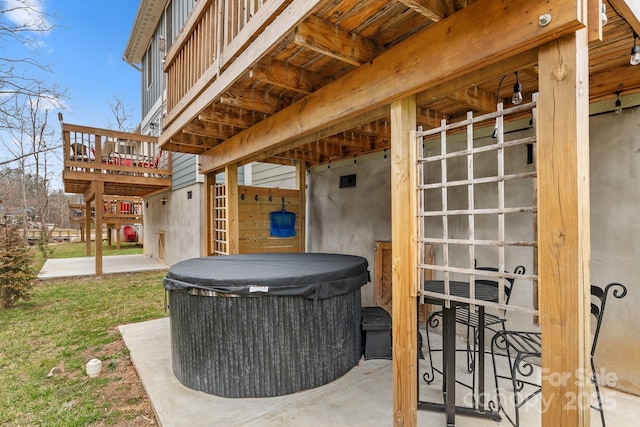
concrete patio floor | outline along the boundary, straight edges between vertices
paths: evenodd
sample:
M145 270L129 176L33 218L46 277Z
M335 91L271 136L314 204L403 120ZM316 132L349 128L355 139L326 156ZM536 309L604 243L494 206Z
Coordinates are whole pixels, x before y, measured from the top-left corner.
M192 390L182 385L174 376L171 369L169 318L164 318L145 322L120 326L120 330L156 415L159 424L164 427L183 426L195 427L202 426L324 426L363 426L372 427L393 425L392 364L390 360L361 360L359 364L345 375L330 383L317 388L279 397L231 399L219 397ZM602 389L607 425L616 427L635 426L640 418L640 399L611 389ZM521 427L533 427L540 425L540 398L537 397L521 411ZM437 376L435 382L429 385L420 380L420 400L441 402L441 379ZM510 426L506 418L499 422L472 417L456 416L457 427ZM418 410L418 426L445 426L444 414ZM494 393L492 370L489 357L487 363L487 393L490 400ZM458 386L456 395L458 404L469 402L471 394L463 387ZM464 357L459 357L458 378L464 379ZM599 414L592 410L592 426L600 426ZM421 374L425 368L425 362L420 360Z
M38 275L38 279L42 280L65 277L82 276L95 275L95 257L80 257L78 258L54 259L48 259L45 263ZM113 255L103 257L103 273L107 274L127 272L134 272L167 269L170 267L159 261L141 254L136 255Z

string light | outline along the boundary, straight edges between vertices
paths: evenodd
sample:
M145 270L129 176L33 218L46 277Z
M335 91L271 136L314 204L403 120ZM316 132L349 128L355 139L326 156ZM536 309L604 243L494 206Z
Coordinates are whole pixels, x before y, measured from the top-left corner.
M640 48L636 43L637 37L638 37L636 33L634 31L634 44L631 50L630 63L633 66L640 64Z
M521 83L519 81L518 73L516 70L515 75L516 79L516 83L514 85L512 100L513 105L517 105L523 102L522 87Z

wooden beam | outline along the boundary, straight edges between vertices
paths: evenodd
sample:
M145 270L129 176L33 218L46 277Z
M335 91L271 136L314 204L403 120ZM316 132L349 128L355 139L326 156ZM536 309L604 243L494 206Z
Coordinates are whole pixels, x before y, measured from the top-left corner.
M102 229L103 223L102 219L103 215L103 204L104 182L95 182L95 203L94 201L95 208L95 273L97 277L102 276L103 272L103 259L102 236Z
M298 191L299 203L299 215L297 219L299 226L299 236L298 234L300 252L306 252L306 179L307 164L301 161L296 163L296 187Z
M317 75L303 68L299 67L281 61L273 60L259 63L252 67L249 73L250 78L279 87L305 94L309 94L321 86L321 78Z
M431 20L437 22L456 12L456 10L451 1L441 0L397 0L402 3Z
M482 113L494 112L497 108L496 95L486 91L476 86L474 86L465 90L461 90L453 92L450 97L465 104L475 111Z
M245 129L252 126L266 117L263 113L256 113L249 111L240 110L227 106L224 107L220 110L215 107L220 104L214 104L206 109L198 115L198 120L208 122L232 126Z
M542 336L542 401L546 403L542 415L542 427L588 427L590 416L589 396L591 371L589 362L590 332L589 292L590 286L589 127L587 29L546 44L539 49L540 96L537 103L538 227L540 306L539 311Z
M417 112L417 124L427 128L436 128L441 126L441 119L449 119L445 114L422 107L418 107Z
M194 121L185 126L181 133L192 135L199 137L195 140L204 139L227 139L236 133L228 126L220 124L211 124L200 121ZM205 141L202 145L208 145Z
M372 110L366 111L359 115L330 123L325 127L291 140L284 144L277 144L259 151L251 151L245 158L240 161L241 165L254 161L259 161L269 157L301 146L353 128L372 121L387 117L389 114L389 105L383 105ZM222 162L221 166L214 169L210 169L210 163L219 159L212 157L211 149L201 155L200 171L209 171L219 169L225 166L226 162Z
M382 50L372 41L355 33L347 31L335 24L330 23L312 15L296 27L295 34L295 43L319 53L352 65L358 66L369 61L378 55Z
M611 5L629 24L636 33L640 35L640 3L636 0L608 0Z
M373 148L373 144L370 137L356 132L343 132L324 139L322 141L336 145L355 148L363 150L368 150Z
M131 140L155 143L158 143L158 137L154 136L112 130L65 123L63 125L63 132L74 132L97 135L106 136L114 138L131 139Z
M439 98L445 97L454 92L476 84L478 82L483 82L496 77L496 75L512 73L513 71L521 69L526 73L537 79L537 72L533 71L538 61L537 50L534 49L508 58L455 79L430 88L417 94L417 105L428 104ZM439 127L439 124L432 127Z
M203 205L204 213L204 245L203 252L204 256L209 256L213 255L214 241L214 232L213 228L214 220L214 203L215 181L215 173L205 174Z
M392 227L392 299L393 401L393 421L395 427L415 427L417 423L417 338L417 257L416 253L417 225L417 201L415 175L415 152L416 104L415 95L395 102L391 104L391 125L392 129L391 154L391 205Z
M91 213L90 215L91 209L91 202L85 198L85 214L84 227L86 231L85 250L85 256L90 258L91 254Z
M262 91L255 89L238 90L234 89L233 91L228 91L219 99L219 103L223 105L227 105L248 110L255 111L271 115L286 105L290 104L289 100L285 98L279 97L271 93Z
M244 161L259 152L269 151L277 146L295 142L308 135L313 134L334 123L343 123L353 117L406 96L446 83L534 48L550 40L584 27L579 17L577 1L555 0L543 3L533 0L523 0L507 8L491 0L482 0L474 3L447 19L431 25L398 43L390 50L261 122L206 152L203 161L204 170L217 169L231 162ZM552 12L553 18L549 24L541 27L531 16L539 16ZM496 22L502 22L500 33L492 30ZM465 55L450 56L452 52L465 51ZM438 67L428 67L424 64L438 64Z
M239 204L238 181L238 177L237 164L233 164L225 167L225 184L227 188L226 191L226 207L227 211L226 224L227 248L229 256L230 255L239 253Z
M603 27L601 19L601 15L603 0L588 0L588 20L589 38L589 42L599 41L603 41Z
M182 153L197 154L201 154L203 151L203 146L199 145L192 145L184 142L177 139L170 139L165 146L165 150L170 151L177 151Z

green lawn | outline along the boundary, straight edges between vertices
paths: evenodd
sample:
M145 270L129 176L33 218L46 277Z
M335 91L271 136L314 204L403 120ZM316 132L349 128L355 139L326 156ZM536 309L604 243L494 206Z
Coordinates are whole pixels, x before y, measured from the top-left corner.
M51 244L50 247L54 249L54 250L50 258L64 258L85 257L85 242L73 242L71 243ZM121 243L121 247L120 250L116 250L115 244L111 246L107 246L105 242L103 245L103 256L118 255L143 254L143 246L138 243ZM92 241L92 255L95 255L95 246Z
M52 250L48 258L51 259L85 257L86 246L84 242L70 242L66 243L52 244L48 245L48 249ZM109 246L103 241L103 256L118 255L122 255L143 254L143 246L138 243L121 243L121 248L117 251L115 245ZM37 271L39 271L45 263L46 260L36 246L32 246L31 249L34 254L34 264ZM95 243L92 241L92 255L95 255Z
M123 405L113 394L121 389L125 395L129 386L119 374L119 367L130 362L126 347L122 347L117 325L165 317L162 281L166 271L110 275L101 278L63 279L35 283L29 302L19 302L15 308L0 311L0 425L19 426L139 425L132 422L142 416L136 411L135 401L145 397L133 397ZM102 359L105 373L96 378L90 378L83 373L86 362L93 357Z

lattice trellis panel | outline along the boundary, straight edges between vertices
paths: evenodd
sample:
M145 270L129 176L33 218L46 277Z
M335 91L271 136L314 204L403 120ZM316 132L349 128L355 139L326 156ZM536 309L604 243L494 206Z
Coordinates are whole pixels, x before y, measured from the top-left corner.
M470 111L466 120L454 123L443 121L440 128L417 132L416 176L418 201L418 277L423 277L424 270L434 270L437 279L444 280L444 295L419 289L421 297L434 297L444 300L447 306L453 301L536 314L536 310L525 305L505 304L505 279L512 278L529 282L535 290L537 283L536 267L537 261L537 227L535 151L535 101L503 110L501 103L497 112L474 117ZM499 282L499 295L497 303L475 299L475 286L469 286L469 298L450 295L449 282L453 280L472 283L479 278ZM517 261L534 267L525 275L516 275L511 272ZM434 245L436 257L434 262L425 263L424 244ZM516 131L506 133L504 123L528 123ZM497 272L476 269L476 264L497 267ZM485 135L493 122L495 126L493 135Z
M213 255L228 255L227 221L227 214L226 205L227 201L226 196L227 188L225 184L221 183L217 183L214 187L213 208L213 225L212 229L213 233Z

